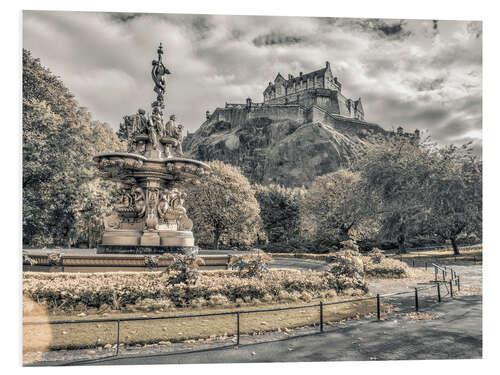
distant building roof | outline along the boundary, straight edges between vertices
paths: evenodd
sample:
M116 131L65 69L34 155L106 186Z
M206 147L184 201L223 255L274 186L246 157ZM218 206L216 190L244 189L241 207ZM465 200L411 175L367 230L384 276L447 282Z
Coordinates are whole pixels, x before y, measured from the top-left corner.
M299 76L295 77L289 74L289 79L285 79L279 72L274 81L275 82L279 81L283 81L285 86L289 87L294 85L292 84L303 81L307 81L310 78L318 77L322 77L325 75L326 71L330 69L330 65L327 60L325 67L321 69L308 73L304 74L300 73ZM264 93L274 90L274 85L270 81L268 86L264 91Z

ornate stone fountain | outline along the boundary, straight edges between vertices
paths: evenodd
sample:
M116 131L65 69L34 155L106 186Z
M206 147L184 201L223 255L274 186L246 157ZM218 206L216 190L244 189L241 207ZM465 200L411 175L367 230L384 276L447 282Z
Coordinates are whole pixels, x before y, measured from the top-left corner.
M175 115L171 115L168 122L164 122L163 113L165 107L166 75L171 74L162 61L163 49L161 43L158 49L158 59L153 61L152 77L157 98L152 104L152 113L148 114L140 108L136 114L124 117L125 130L128 142L128 149L126 153L108 153L97 155L94 159L104 178L119 182L123 186L121 203L115 207L114 213L104 219L105 230L101 244L96 251L101 254L109 253L136 254L159 254L168 252L197 253L192 232L193 223L187 216L183 205L186 195L182 190L188 183L196 183L199 178L209 171L209 166L199 161L183 158L182 147L182 124L176 124Z

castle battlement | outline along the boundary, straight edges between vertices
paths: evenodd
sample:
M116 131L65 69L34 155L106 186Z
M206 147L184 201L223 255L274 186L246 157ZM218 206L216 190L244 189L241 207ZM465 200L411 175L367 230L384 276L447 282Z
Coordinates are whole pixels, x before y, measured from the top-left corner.
M332 114L336 114L364 121L365 114L360 98L356 100L347 98L341 93L342 85L338 78L333 76L329 62L327 61L324 68L305 74L300 72L298 76L289 75L287 80L278 72L274 82L270 82L263 92L264 104L298 104L306 107L310 107L316 105L323 108Z

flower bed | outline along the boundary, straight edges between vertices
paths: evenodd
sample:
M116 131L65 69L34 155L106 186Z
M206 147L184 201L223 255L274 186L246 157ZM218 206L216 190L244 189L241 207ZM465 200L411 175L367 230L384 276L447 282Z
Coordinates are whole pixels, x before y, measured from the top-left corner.
M151 301L152 308L168 310L173 307L216 305L261 301L266 302L274 301L307 300L316 297L343 295L361 295L369 292L365 281L347 277L335 276L327 272L284 270L275 270L265 274L260 278L240 278L235 271L200 272L199 282L191 286L181 283L172 285L168 282L170 274L161 272L99 273L80 273L76 274L62 273L46 273L26 272L23 276L23 294L44 305L50 310L69 311L96 308L103 310L109 308L117 310L132 306L143 306L145 301Z

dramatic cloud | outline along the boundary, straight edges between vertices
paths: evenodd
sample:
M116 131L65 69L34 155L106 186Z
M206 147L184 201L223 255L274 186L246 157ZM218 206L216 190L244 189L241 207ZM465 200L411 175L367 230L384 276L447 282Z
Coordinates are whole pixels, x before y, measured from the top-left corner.
M279 71L283 76L320 69L329 60L333 71L343 84L343 95L354 98L362 97L367 120L391 130L401 125L408 131L418 128L429 133L436 140L443 143L460 143L472 141L477 151L481 151L482 97L482 23L466 21L351 19L296 17L266 17L163 14L61 12L24 11L24 46L46 66L63 80L83 106L87 107L94 117L117 128L123 116L142 108L149 110L154 97L150 75L151 60L156 58L156 49L160 41L166 46L166 64L172 73L167 80L167 115L174 113L190 132L196 130L203 121L206 109L212 111L228 102L243 103L248 96L262 102L262 91Z
M291 45L299 43L305 40L301 37L292 36L286 35L282 35L275 32L271 32L271 33L257 37L253 41L254 44L259 47L262 46L271 46L281 44L287 45Z

